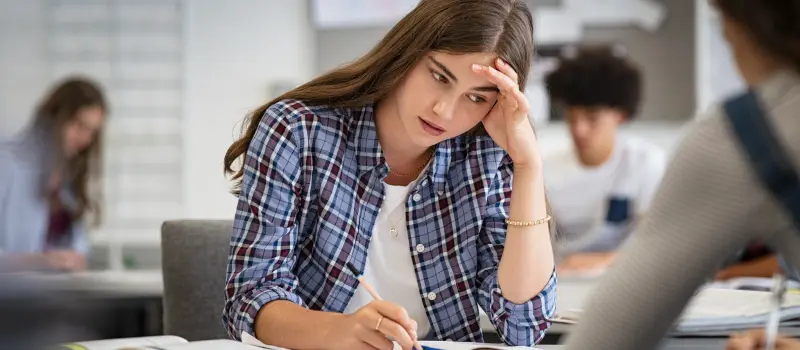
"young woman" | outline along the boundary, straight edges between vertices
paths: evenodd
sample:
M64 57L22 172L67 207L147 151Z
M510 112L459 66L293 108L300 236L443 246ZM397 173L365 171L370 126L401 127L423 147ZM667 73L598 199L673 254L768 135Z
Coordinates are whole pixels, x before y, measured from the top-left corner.
M789 261L784 267L795 271L800 253L800 228L785 230L795 224L790 213L760 181L724 110L720 108L699 121L678 146L645 218L587 305L579 323L567 342L567 349L609 349L622 350L655 348L674 322L697 288L707 280L728 257L752 242L763 241ZM738 69L752 90L731 101L757 97L771 127L795 169L800 168L800 116L800 45L800 0L714 0L721 13L724 34L732 49Z
M72 78L61 82L46 96L36 110L31 124L16 137L0 145L0 267L13 270L45 269L50 270L75 271L84 269L89 246L84 227L84 218L97 209L97 200L90 189L100 170L101 132L107 110L105 99L99 87L92 82L82 78Z
M390 336L407 350L415 339L482 341L478 309L484 309L505 343L530 346L542 338L554 309L555 276L549 222L536 137L527 116L529 104L519 87L524 86L533 56L532 17L523 0L423 0L364 57L315 79L263 106L254 115L243 138L231 145L225 160L227 171L243 155L243 167L235 174L240 186L229 261L224 318L231 337L239 338L244 331L267 343L295 349L391 349ZM383 300L374 300L347 265L353 265Z

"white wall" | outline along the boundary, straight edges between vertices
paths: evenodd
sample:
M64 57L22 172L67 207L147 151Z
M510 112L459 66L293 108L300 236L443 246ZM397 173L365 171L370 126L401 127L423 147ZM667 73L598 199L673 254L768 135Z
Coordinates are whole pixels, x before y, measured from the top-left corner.
M286 80L300 82L310 79L313 71L315 42L306 1L288 0L242 0L232 1L199 0L188 2L186 49L186 84L184 130L184 188L185 218L232 218L235 211L236 200L229 192L230 184L223 176L223 154L239 132L240 123L245 114L269 98L270 83Z
M32 111L40 95L44 93L48 81L49 71L47 70L48 64L44 51L46 46L45 17L42 1L34 1L0 0L0 139L11 136L29 121Z
M743 89L745 84L738 71L733 56L723 35L719 13L710 6L707 0L695 0L696 12L696 51L695 55L696 63L695 79L697 99L697 118L702 117L709 108L734 93Z

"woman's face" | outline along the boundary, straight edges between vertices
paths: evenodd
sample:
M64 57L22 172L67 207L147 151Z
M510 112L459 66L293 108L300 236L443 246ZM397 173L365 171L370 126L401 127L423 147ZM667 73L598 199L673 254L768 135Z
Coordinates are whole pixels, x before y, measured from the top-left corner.
M88 148L97 136L105 120L105 112L103 108L99 106L88 106L78 110L74 118L66 123L64 127L62 138L64 152L67 157L73 157Z
M480 53L464 54L450 54L439 52L430 52L419 61L410 71L402 84L395 93L397 112L409 141L423 147L429 147L447 139L461 135L473 128L484 119L498 98L497 86L471 70L473 64L492 66L497 56L493 54Z

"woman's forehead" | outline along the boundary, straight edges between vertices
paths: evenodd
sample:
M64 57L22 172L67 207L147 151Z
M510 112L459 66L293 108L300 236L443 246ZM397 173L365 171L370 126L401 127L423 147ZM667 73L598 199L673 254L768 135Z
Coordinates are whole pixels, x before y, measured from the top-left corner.
M498 56L493 53L454 53L437 51L433 51L428 55L446 65L450 64L453 65L462 65L469 69L472 64L493 65L494 61Z

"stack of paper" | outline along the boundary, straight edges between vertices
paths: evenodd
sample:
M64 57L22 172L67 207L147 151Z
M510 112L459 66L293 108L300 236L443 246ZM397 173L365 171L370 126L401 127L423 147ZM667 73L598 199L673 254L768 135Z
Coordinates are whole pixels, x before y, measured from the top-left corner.
M771 293L756 291L731 289L709 288L703 288L689 303L674 328L673 334L680 335L717 334L762 327L765 325L770 310L770 301ZM781 312L781 327L800 326L800 294L794 293L787 293L785 297ZM557 316L551 321L559 323L572 324L580 322L581 310L564 310L557 312Z
M771 293L755 291L711 288L705 288L693 298L682 315L680 320L676 327L678 333L688 333L726 330L730 331L761 327L765 324L769 314ZM792 324L797 324L800 319L800 295L787 292L781 311L781 325L786 326Z

